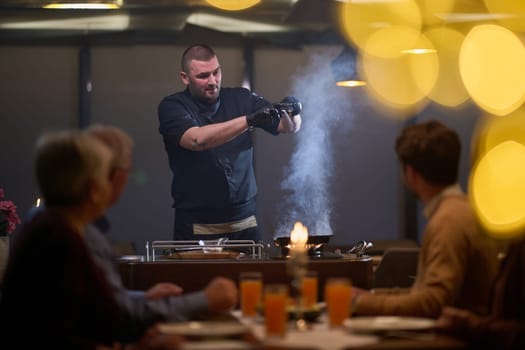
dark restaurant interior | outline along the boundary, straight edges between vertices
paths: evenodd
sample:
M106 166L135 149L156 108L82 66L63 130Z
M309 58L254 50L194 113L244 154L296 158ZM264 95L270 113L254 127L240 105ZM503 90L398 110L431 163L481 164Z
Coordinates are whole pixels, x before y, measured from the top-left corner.
M140 337L174 337L176 349L346 350L413 349L456 350L476 348L523 349L525 220L525 6L524 0L86 0L0 0L0 12L0 286L0 325L15 330L33 312L36 336L23 340L8 330L7 341L56 342L53 322L65 323L64 339L84 334L96 349L152 349ZM36 143L46 131L88 129L96 123L115 126L133 139L132 166L115 165L130 153L119 154L105 130L65 134ZM256 222L248 211L251 172L231 168L248 163L251 147L247 132L252 132L258 227L263 241L233 239L234 234L253 233ZM175 162L183 163L176 176L193 200L180 227L175 221L171 188ZM275 108L271 126L259 124L256 98L246 92L232 89L221 95L215 83L223 74L221 87L244 87L265 98L265 108ZM64 172L64 182L84 181L80 194L65 206L56 182ZM301 113L301 130L272 136L287 115L280 108ZM213 240L173 240L174 227L189 229L192 235L233 234ZM158 105L164 97L185 89L189 92L164 110ZM201 186L206 173L221 198L202 205L213 188ZM105 229L94 228L93 222L107 207ZM181 57L192 44L210 45L198 47L181 66ZM221 130L199 144L202 130ZM49 199L41 214L35 215L44 195ZM107 347L99 347L98 328ZM22 221L12 223L15 208ZM230 134L215 126L228 125ZM233 110L247 115L226 115Z
M348 88L334 85L344 69L333 69L341 59L364 78L375 77L356 61L363 56L363 49L349 38L341 19L347 1L325 0L264 0L250 8L237 11L219 9L205 0L123 0L115 10L61 10L41 8L45 1L29 0L3 0L0 5L0 102L2 113L0 160L3 165L0 183L23 217L35 205L39 195L32 173L32 151L37 135L48 129L83 127L92 123L112 124L126 130L135 141L131 179L121 199L108 212L111 226L108 236L114 242L130 242L137 254L145 254L146 242L171 239L173 218L169 188L171 176L158 127L157 106L162 97L182 89L179 77L179 56L188 45L201 42L213 45L221 59L224 86L246 86L273 102L293 94L303 102L303 132L296 135L275 137L260 131L255 132L255 166L258 189L258 220L265 242L272 243L275 237L290 231L292 223L289 212L298 212L311 222L309 235L330 235L330 246L351 246L359 241L406 240L419 241L421 228L424 224L419 205L403 187L394 150L395 137L404 125L431 118L442 120L459 132L463 145L459 181L466 190L471 162L471 138L479 120L490 113L462 90L453 94L466 96L448 104L432 95L414 97L404 105L398 101L378 98L369 86ZM447 29L464 36L478 24L500 24L500 19L514 18L524 13L497 13L484 1L462 0L443 2L433 9L430 1L413 1L420 10L420 31ZM401 71L389 76L392 90L402 90L414 79ZM457 79L457 67L442 66L439 74ZM515 25L512 31L523 41L524 26ZM411 11L400 16L409 21ZM306 178L311 182L293 181Z

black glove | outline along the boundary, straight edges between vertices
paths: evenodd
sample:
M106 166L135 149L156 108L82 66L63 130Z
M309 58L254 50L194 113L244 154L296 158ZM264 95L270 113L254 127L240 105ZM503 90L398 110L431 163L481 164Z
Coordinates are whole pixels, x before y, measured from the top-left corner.
M253 113L246 116L247 123L250 128L256 127L261 128L275 135L279 134L277 130L280 122L280 115L276 108L270 107L265 107Z
M302 105L300 101L296 98L292 96L287 96L279 103L274 104L274 106L277 110L282 111L286 111L290 116L294 116L300 113L302 109Z

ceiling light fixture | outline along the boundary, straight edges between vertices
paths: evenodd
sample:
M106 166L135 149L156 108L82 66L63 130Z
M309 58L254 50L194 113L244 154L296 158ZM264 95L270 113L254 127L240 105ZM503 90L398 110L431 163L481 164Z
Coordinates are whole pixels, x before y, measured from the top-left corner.
M415 54L419 55L420 54L424 54L435 53L436 51L435 49L421 48L414 48L412 49L408 49L402 50L399 52L406 54Z
M518 17L514 14L496 13L436 13L436 17L437 17L447 23L475 22L480 22L496 20L508 19L512 19Z
M0 29L13 29L36 30L81 30L85 31L87 29L93 31L97 30L104 31L112 31L125 30L129 28L130 20L130 15L118 14L120 15L90 16L84 16L81 18L55 19L32 21L23 21L7 23L0 23Z
M362 86L366 85L366 82L360 79L357 67L357 54L356 50L348 45L345 45L342 51L335 59L331 61L331 69L337 86L346 87L355 87Z
M336 84L337 86L344 87L357 87L366 85L366 82L363 81L358 79L349 79L351 80L337 81Z
M236 33L241 32L281 32L291 30L287 26L251 21L234 18L230 17L204 13L193 13L187 17L187 23L207 28L224 32L232 32Z
M91 10L95 10L118 9L123 5L123 0L104 0L106 1L98 0L93 1L91 0L85 0L83 1L54 1L51 3L44 5L43 8L48 9L72 9Z

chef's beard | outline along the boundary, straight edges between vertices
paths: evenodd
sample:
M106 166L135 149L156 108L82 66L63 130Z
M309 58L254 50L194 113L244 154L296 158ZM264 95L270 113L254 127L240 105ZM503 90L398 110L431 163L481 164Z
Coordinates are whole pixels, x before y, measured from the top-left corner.
M199 91L196 94L196 91L190 91L195 98L201 103L208 105L212 105L216 103L219 97L220 90L220 86L217 86L216 91L211 95L206 91L203 92Z

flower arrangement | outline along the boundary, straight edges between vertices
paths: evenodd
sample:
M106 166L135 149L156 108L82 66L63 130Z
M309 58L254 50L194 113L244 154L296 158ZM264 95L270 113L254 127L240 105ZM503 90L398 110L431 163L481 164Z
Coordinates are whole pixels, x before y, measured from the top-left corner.
M0 188L0 236L7 236L7 234L11 234L15 229L17 225L21 223L20 217L18 215L16 211L16 207L12 201L2 200L4 197L4 190Z

